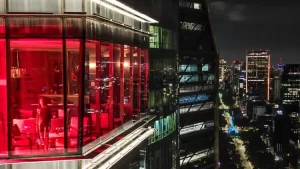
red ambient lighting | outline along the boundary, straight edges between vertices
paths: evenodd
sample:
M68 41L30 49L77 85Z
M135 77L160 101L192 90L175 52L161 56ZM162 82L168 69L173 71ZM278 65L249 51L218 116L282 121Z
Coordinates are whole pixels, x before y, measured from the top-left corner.
M1 138L0 149L0 158L39 156L49 155L53 156L71 154L80 154L80 149L85 145L105 135L112 130L129 121L140 116L140 113L147 109L148 73L148 49L99 41L89 40L84 41L79 38L67 39L61 38L61 26L49 25L41 25L30 27L21 27L14 25L10 25L10 37L15 37L7 41L1 37L5 32L4 26L0 24L0 133ZM42 34L48 38L26 38ZM8 43L9 49L5 48Z

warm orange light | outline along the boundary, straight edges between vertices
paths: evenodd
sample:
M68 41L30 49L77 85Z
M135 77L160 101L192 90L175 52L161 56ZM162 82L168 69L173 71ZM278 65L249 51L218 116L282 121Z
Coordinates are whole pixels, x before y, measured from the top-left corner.
M92 69L96 69L96 62L90 62L89 64L89 68Z
M129 62L124 62L124 67L129 67L130 66Z

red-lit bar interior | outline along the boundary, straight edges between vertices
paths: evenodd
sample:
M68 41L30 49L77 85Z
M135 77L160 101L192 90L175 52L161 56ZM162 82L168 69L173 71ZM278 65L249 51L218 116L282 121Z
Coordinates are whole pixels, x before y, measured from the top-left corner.
M84 35L84 28L80 28L74 19L48 18L33 20L28 20L14 17L5 20L9 23L5 25L4 19L0 19L0 126L0 157L7 158L18 156L28 156L80 154L83 146L107 134L112 130L133 119L138 119L141 113L147 109L148 63L148 53L147 49L125 44L116 44L111 41ZM87 22L79 18L79 23ZM94 34L86 30L86 34Z

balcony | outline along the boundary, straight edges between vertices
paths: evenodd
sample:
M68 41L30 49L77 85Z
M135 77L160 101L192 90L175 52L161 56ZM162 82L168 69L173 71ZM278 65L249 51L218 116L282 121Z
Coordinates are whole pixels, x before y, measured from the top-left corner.
M183 127L180 131L180 136L182 136L193 133L206 130L207 129L214 127L214 121L211 121L207 122L202 122L186 126Z
M140 145L143 141L147 140L150 135L153 134L154 130L153 128L147 128L149 129L144 128L140 128L131 133L113 145L110 145L110 147L97 156L90 160L88 161L91 161L82 168L85 169L106 169L110 168L114 165L133 150L135 148Z
M188 96L180 97L179 100L179 104L188 104L192 103L192 104L197 102L206 101L208 100L210 96L202 94L200 95L196 95Z
M183 158L181 157L180 161L180 165L183 166L189 163L191 163L197 161L201 159L209 156L213 154L214 154L214 150L212 149L206 149L201 151L200 151L194 154L191 154L184 157Z
M214 103L212 102L206 102L208 103L197 104L189 106L184 106L180 107L180 114L193 113L206 110L211 109L214 107Z
M202 91L206 91L213 90L215 86L213 85L206 85L200 86L202 85L198 85L196 86L184 86L180 87L179 92L181 93L179 94L189 93Z

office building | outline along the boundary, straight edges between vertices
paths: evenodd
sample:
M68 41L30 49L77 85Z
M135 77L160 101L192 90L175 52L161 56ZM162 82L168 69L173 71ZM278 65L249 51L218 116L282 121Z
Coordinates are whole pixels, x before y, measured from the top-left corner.
M300 89L300 79L299 81L300 75L300 64L285 64L283 70L281 87L282 101L283 104L289 104L293 102L299 102L300 100L300 93L299 95Z
M280 101L281 97L281 75L278 75L274 77L273 82L273 93L274 97L273 101L277 103Z
M219 116L217 103L219 78L219 59L210 21L208 5L205 0L179 0L179 28L179 84L180 82L179 95L180 123L180 164L182 169L193 168L201 169L202 168L214 168L218 166L218 131L219 127L218 120Z
M23 1L11 0L9 1L0 1L0 63L0 120L1 124L0 163L10 163L3 166L10 168L84 168L88 169L99 168L114 168L132 166L144 168L153 164L148 158L149 146L167 138L169 145L163 152L171 152L166 163L171 168L176 168L178 141L176 136L178 116L172 106L176 106L176 77L174 72L171 81L167 81L161 88L167 96L163 97L164 105L170 105L167 113L163 114L158 120L156 115L149 113L152 104L149 100L152 89L147 83L153 74L149 65L153 62L148 49L150 42L149 38L151 35L149 25L158 21L116 0L73 0L51 1L41 0ZM167 46L172 49L172 53L176 53L175 47L166 42ZM170 67L176 72L176 64L172 63ZM168 66L163 65L167 70Z
M269 91L270 85L270 51L266 50L261 50L257 51L247 51L246 54L246 93L249 101L250 100L255 100L268 101L270 96L270 89Z
M220 82L224 80L225 78L225 74L227 70L227 61L224 59L220 59L219 64L219 80Z
M179 3L178 1L164 0L155 0L151 1L147 0L124 0L128 5L133 6L140 11L157 19L159 23L150 24L149 31L152 35L149 40L149 82L148 105L149 114L157 116L157 118L152 125L153 125L156 130L153 135L149 139L149 143L145 150L146 154L146 168L152 169L157 168L162 168L171 169L179 168L179 141L177 125L179 121L178 98L178 57L178 13Z
M231 84L234 96L239 105L242 105L244 96L245 94L245 61L241 60L234 60L231 67L231 74L230 72L231 77L230 80L231 78L230 84Z

